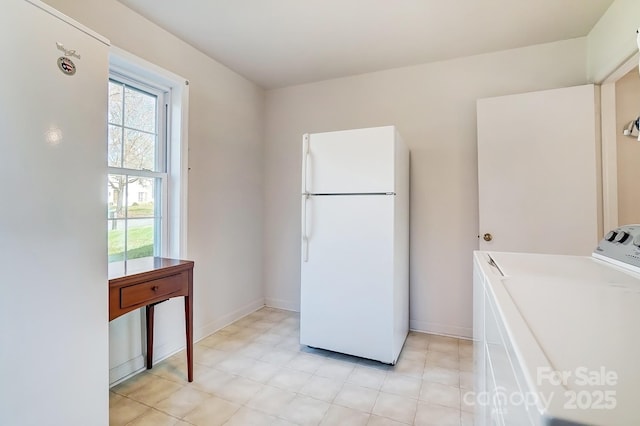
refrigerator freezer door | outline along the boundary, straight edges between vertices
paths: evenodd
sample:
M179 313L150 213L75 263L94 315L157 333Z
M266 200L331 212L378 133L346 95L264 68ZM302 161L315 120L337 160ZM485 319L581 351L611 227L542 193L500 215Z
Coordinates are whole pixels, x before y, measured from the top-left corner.
M308 242L306 262L303 254L301 273L301 343L306 345L390 363L395 363L393 345L394 253L394 208L395 196L376 195L336 196L303 197L302 203L306 203L306 229Z
M331 132L306 135L303 144L303 185L302 192L321 194L344 193L388 193L395 192L394 176L395 142L396 131L394 126Z

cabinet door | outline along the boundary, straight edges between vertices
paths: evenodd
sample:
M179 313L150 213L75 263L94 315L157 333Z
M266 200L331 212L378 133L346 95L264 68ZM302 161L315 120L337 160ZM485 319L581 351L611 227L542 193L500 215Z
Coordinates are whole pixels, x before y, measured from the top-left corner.
M474 259L473 278L473 346L474 389L475 395L481 395L487 392L486 359L485 312L485 278L477 259ZM463 394L463 403L467 405L473 405L475 416L475 422L480 425L486 420L486 405L476 404L474 399L470 398L468 394Z
M0 68L0 201L0 262L2 295L0 299L0 377L4 387L0 401L0 425L108 425L107 369L108 363L106 224L105 217L108 45L66 21L48 6L36 1L4 0L0 16L2 64ZM70 76L59 69L58 60L66 55L56 43L78 54L65 57L76 65L76 73Z
M598 158L599 140L597 131L595 105L597 90L593 85L566 88L479 100L477 105L478 133L479 229L481 250L530 252L584 255L590 254L597 244L599 231L598 195L599 175Z

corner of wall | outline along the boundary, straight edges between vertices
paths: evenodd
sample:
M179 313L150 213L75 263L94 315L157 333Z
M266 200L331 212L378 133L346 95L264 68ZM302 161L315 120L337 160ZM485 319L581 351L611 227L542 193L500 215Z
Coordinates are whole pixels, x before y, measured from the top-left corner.
M636 0L615 0L607 11L595 25L587 37L587 77L590 82L601 83L613 72L632 56L638 50L636 42L636 31L640 25L640 3Z

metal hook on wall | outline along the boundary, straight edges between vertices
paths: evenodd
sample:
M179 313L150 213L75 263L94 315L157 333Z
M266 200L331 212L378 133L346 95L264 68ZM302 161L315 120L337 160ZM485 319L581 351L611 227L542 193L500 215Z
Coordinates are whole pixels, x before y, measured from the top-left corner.
M627 124L624 129L623 131L623 135L626 136L633 137L637 137L639 141L640 139L640 116L638 116Z

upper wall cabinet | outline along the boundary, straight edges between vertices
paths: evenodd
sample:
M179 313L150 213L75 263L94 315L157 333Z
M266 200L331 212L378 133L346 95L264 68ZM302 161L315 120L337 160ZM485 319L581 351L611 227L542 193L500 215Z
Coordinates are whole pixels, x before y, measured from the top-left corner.
M599 199L600 177L599 168L599 129L596 119L596 102L600 91L595 85L580 86L478 100L477 104L478 138L479 226L481 250L530 252L562 254L589 255L596 246L600 236Z

